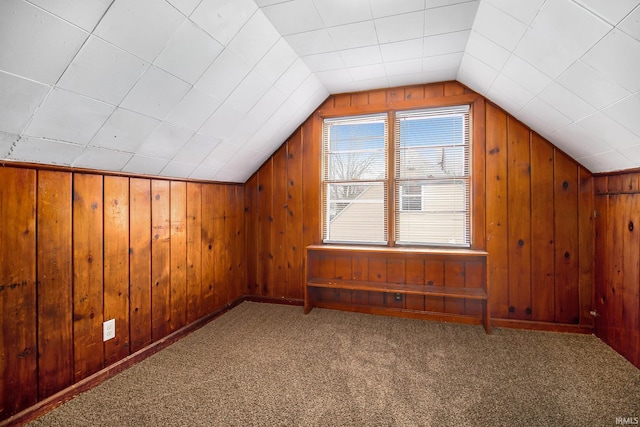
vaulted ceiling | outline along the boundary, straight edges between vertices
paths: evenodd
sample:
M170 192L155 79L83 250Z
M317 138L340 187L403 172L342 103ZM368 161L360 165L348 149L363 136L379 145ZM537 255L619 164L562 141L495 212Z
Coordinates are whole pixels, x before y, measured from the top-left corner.
M455 79L489 98L596 173L640 167L640 0L126 0L1 0L0 5L0 159L146 174L243 183L275 149L331 94Z

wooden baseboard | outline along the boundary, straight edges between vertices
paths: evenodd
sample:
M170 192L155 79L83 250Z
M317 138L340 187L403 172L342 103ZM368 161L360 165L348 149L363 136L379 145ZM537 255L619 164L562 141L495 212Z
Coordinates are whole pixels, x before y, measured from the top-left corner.
M492 326L497 327L531 330L554 332L563 332L585 334L593 334L594 330L592 326L586 325L564 324L545 322L523 320L496 318L495 317L491 319Z
M241 297L223 307L223 308L203 317L142 349L74 384L4 420L0 421L0 427L21 426L45 414L83 392L93 388L128 368L160 351L230 310L245 301L245 297Z
M285 305L302 306L304 305L304 300L300 299L280 298L273 297L259 296L251 295L253 296L245 296L242 301L246 301L262 303L279 304Z

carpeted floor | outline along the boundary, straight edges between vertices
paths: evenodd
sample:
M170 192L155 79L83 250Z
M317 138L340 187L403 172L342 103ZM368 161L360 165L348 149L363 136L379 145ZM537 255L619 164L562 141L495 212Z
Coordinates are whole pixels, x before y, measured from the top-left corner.
M187 337L35 421L29 426L243 426L247 425L326 426L615 426L617 417L640 417L640 371L594 336L497 329L489 336L479 327L315 309L305 317L300 307L245 302Z

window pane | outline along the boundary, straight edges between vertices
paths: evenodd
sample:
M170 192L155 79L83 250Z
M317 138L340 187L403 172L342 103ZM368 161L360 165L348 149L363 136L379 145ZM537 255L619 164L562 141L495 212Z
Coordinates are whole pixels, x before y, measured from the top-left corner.
M325 241L386 243L385 187L383 183L367 183L365 184L327 184L325 190L326 194L325 217Z
M333 181L376 180L385 178L385 172L386 168L384 151L372 152L351 152L329 153L328 158L329 165L328 170L328 179Z
M323 212L324 242L375 243L382 244L387 242L387 217L386 190L388 149L387 114L377 114L324 120L323 137L324 162L323 173Z
M396 154L396 242L402 244L424 244L469 246L471 233L470 202L470 178L471 174L468 106L398 112L396 116L395 150ZM415 188L420 188L419 194Z

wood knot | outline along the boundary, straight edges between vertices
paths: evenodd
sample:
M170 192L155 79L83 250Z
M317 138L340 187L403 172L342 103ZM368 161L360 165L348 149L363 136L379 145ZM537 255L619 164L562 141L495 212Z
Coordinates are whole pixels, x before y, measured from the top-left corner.
M515 311L515 307L511 306L509 308L509 313L514 313Z
M567 259L571 258L570 257L570 254L567 250L564 254L564 258Z
M519 239L518 242L518 246L522 247L526 244L525 243L523 239Z
M564 189L568 189L569 185L568 181L564 181L562 185Z

